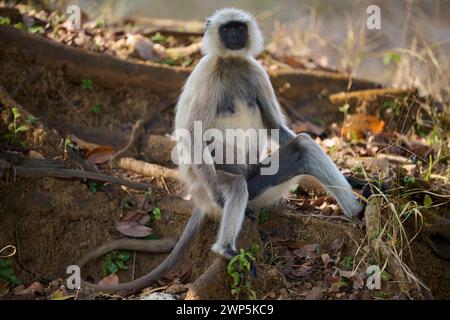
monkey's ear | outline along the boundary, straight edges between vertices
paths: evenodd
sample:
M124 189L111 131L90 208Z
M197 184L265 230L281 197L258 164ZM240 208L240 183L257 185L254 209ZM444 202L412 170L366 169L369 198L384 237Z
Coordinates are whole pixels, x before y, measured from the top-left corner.
M211 22L210 19L207 19L204 29L205 33L207 31L209 26Z

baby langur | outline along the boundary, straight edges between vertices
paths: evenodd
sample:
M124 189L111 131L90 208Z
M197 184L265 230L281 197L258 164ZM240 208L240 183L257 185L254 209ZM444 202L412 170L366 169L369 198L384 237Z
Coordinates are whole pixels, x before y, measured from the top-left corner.
M181 177L192 197L195 208L179 241L165 261L153 271L141 278L131 282L112 287L99 288L108 291L113 291L142 288L161 278L181 260L205 215L221 215L221 223L216 241L212 247L213 251L227 259L237 254L236 242L246 213L256 212L259 208L275 203L297 183L302 175L310 175L316 178L335 198L346 216L353 217L357 215L363 210L363 206L353 193L350 185L335 165L316 143L306 134L295 134L287 127L268 75L254 57L263 51L263 38L255 20L250 14L238 9L224 9L218 11L207 20L202 47L203 57L188 78L176 108L175 129L189 131L191 146L200 140L202 151L206 151L207 157L214 158L202 136L194 136L194 123L201 123L203 132L209 129L214 129L224 133L228 129L278 129L280 147L264 160L259 158L266 143L259 136L248 144L264 146L257 148L259 163L220 163L203 161L197 164L180 163L179 168ZM278 172L270 175L262 174L265 164L276 158L280 160ZM235 153L243 152L247 154L246 144L238 144L225 139L222 146L231 145Z

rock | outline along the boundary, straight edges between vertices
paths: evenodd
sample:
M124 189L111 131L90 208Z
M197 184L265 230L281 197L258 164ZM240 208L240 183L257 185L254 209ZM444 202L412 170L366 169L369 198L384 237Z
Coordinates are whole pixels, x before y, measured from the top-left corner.
M166 293L173 295L180 294L186 292L188 289L182 284L176 284L178 283L171 285L165 290L165 294Z
M144 295L140 297L140 300L177 300L171 294L155 292L156 293L152 293L146 296Z
M143 60L155 60L156 58L155 53L153 47L153 42L147 38L141 35L131 35L127 38L126 43L129 48L132 57L137 58Z

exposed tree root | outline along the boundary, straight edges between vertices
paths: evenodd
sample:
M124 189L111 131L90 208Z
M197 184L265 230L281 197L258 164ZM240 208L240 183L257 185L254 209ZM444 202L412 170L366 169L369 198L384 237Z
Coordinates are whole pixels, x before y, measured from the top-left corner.
M45 177L68 178L74 178L82 180L86 180L87 179L101 182L105 182L117 184L140 190L147 190L152 187L150 184L140 183L93 172L83 171L65 168L63 163L54 160L42 159L33 159L21 157L14 155L1 152L0 157L11 163L14 174L31 177Z
M85 51L58 43L36 35L20 31L11 27L0 26L0 37L3 45L0 50L8 50L15 49L24 54L30 60L50 68L63 70L68 77L76 81L88 78L105 87L112 88L123 86L142 88L154 93L166 95L172 92L178 92L185 82L191 70L187 68L169 67L149 62L142 64L121 60L108 55ZM371 88L379 88L378 84L368 81L356 79L350 79L348 75L333 72L304 70L273 71L270 76L276 90L282 90L287 99L299 100L321 94L324 88L323 84L327 82L327 90L331 93L352 90L359 90Z

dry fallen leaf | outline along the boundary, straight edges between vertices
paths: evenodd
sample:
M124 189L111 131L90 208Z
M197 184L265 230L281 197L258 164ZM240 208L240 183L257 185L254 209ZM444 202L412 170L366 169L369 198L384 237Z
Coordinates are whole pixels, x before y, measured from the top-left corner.
M148 227L141 224L140 225L140 221L120 221L116 222L116 229L123 234L127 236L140 238L141 237L145 237L150 235L154 233L153 232L152 229Z
M20 285L16 287L15 287L13 291L15 295L34 295L37 293L42 294L44 291L44 289L41 283L37 282L34 282L28 287L26 289L24 285Z
M329 254L322 254L321 257L324 264L326 268L328 268L335 263L335 260L330 257Z
M85 156L87 160L90 164L101 164L107 162L112 159L113 155L114 156L115 152L114 148L113 148L109 146L100 146L96 148L87 152Z
M101 286L114 286L119 284L119 280L118 276L114 273L113 273L99 281L98 285Z
M363 139L366 132L371 132L377 134L383 131L385 124L383 120L381 120L374 116L363 114L355 114L347 117L343 124L342 130L342 134L345 138L349 140L358 139Z
M309 262L300 265L296 265L291 263L286 264L282 269L283 273L289 278L295 280L299 278L308 276L309 275L314 271L313 267L311 267Z

